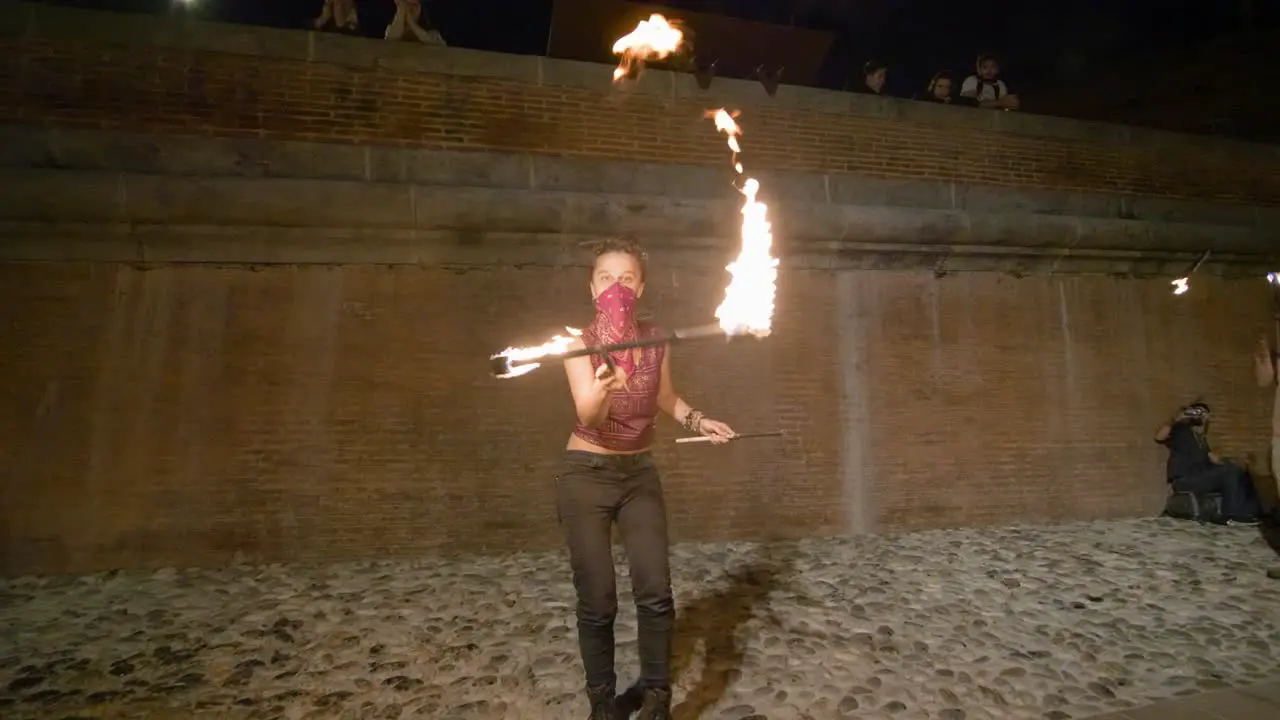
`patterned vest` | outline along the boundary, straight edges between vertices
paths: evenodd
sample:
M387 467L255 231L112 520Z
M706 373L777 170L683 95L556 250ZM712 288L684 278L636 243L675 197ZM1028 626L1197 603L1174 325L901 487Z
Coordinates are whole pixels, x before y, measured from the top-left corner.
M654 423L659 410L658 403L662 364L665 354L665 345L643 347L634 373L629 377L626 389L615 391L610 399L609 411L606 419L599 429L587 427L579 423L575 426L574 436L605 449L617 452L638 452L646 449L653 443ZM641 339L662 335L661 329L646 323L639 323L638 335ZM591 328L583 330L583 341L588 347L600 341ZM593 370L598 368L604 361L598 356L591 356Z

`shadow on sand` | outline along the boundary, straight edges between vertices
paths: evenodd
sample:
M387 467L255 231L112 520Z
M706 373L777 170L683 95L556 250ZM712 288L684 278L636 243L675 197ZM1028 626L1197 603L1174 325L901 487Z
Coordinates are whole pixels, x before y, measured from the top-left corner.
M1280 561L1280 493L1280 484L1268 475L1254 475L1250 469L1258 466L1254 456L1248 455L1245 465L1246 470L1250 470L1250 478L1253 482L1254 497L1264 509L1262 521L1259 527L1260 535ZM1266 568L1267 576L1274 579L1280 579L1280 563ZM1269 505L1269 512L1265 509Z
M1264 540L1276 555L1278 560L1280 560L1280 515L1280 509L1273 511L1272 517L1260 526L1260 531ZM1277 577L1280 573L1280 566L1269 572L1272 577Z
M1280 488L1280 484L1269 478L1271 482L1258 483L1262 478L1255 478L1255 491L1263 505L1270 504L1269 517L1265 517L1259 529L1262 538L1280 561L1280 495L1272 494ZM1267 575L1274 579L1280 579L1280 563L1267 568Z
M757 614L767 596L787 583L794 571L795 558L793 553L768 545L761 548L761 557L729 574L726 586L695 599L677 612L673 652L672 677L677 678L691 669L700 642L704 648L704 662L697 681L680 704L672 709L673 720L695 720L722 699L731 685L740 677L745 650L738 637L740 629Z

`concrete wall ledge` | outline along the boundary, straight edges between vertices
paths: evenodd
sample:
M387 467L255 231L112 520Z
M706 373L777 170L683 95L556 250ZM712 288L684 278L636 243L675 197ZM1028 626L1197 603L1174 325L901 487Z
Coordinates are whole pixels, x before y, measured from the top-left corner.
M638 82L613 86L609 67L597 64L451 48L433 48L332 34L205 22L170 16L124 14L0 0L0 37L61 39L79 42L159 47L280 58L368 69L504 78L530 84L649 94L669 98L706 98L708 103L729 104L739 108L781 107L807 111L893 119L911 123L978 129L1162 149L1192 145L1201 153L1265 153L1280 160L1280 147L1020 113L981 112L902 100L888 100L860 95L783 85L771 99L758 82L717 78L708 92L700 89L692 75L653 70L647 71Z
M582 244L600 237L595 233L505 232L486 230L313 227L304 228L252 225L37 222L0 221L0 262L101 262L143 265L200 264L231 265L414 265L483 268L506 266L580 267L583 263ZM893 243L862 241L814 241L794 244L778 252L786 268L813 270L927 270L937 274L989 271L1021 275L1066 274L1102 274L1130 277L1174 277L1184 274L1197 255L1081 248ZM645 242L670 265L720 270L737 250L731 239L715 236L690 237L654 236ZM1217 253L1199 272L1227 277L1256 277L1276 267L1257 255Z
M504 232L603 236L621 234L672 238L737 237L741 200L729 189L719 198L687 198L641 193L617 193L285 178L172 176L94 171L0 169L0 219L13 221L295 227L347 227L365 230L391 229L469 233ZM807 242L871 242L881 244L918 244L957 248L969 245L1135 251L1167 257L1210 249L1218 253L1260 255L1260 262L1273 260L1273 235L1257 225L1144 221L1071 215L794 200L773 205L771 216L782 251Z
M599 193L693 200L737 201L728 169L483 152L465 152L202 136L156 135L90 130L60 130L18 125L0 125L0 170L89 171L204 178L304 179L557 192ZM1280 208L1240 205L1072 190L1050 190L947 182L879 179L850 174L780 172L755 172L763 184L763 194L771 203L913 208L985 214L1035 215L1246 228L1280 235Z

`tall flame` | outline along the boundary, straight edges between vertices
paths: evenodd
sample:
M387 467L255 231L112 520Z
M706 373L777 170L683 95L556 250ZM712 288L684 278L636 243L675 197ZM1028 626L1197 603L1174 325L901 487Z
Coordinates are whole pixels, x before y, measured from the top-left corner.
M770 335L776 288L778 260L770 255L772 242L771 225L767 217L767 206L756 199L760 183L749 177L744 180L741 190L746 199L742 209L741 250L734 262L726 267L732 275L723 303L715 310L721 329L730 334L750 333L758 337ZM725 133L728 146L733 153L733 167L740 176L744 168L739 161L741 129L734 119L738 113L731 114L722 108L705 114L714 119L718 131Z
M497 376L504 379L518 377L533 371L540 367L540 363L530 361L560 354L566 352L576 339L582 335L581 330L565 326L569 336L557 335L542 345L529 347L510 347L503 351L492 355L491 359L503 357L507 360L510 369L507 373Z
M616 41L612 49L613 54L622 56L619 66L614 70L613 79L616 82L630 73L635 65L651 59L662 59L679 49L683 39L683 32L670 24L665 17L659 14L652 14L648 20L642 20L633 31Z
M753 178L747 178L742 190L746 199L742 211L742 248L736 260L727 267L732 276L724 301L715 312L723 330L729 334L749 333L759 337L770 335L775 296L778 260L770 255L772 239L771 226L767 218L767 206L755 200L760 184Z

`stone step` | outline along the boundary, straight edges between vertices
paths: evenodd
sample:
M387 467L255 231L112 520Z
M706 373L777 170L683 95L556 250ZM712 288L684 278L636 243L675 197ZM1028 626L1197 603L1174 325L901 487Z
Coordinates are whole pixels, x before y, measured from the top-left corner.
M477 230L264 226L260 225L32 222L0 222L0 261L245 264L348 264L466 266L579 266L583 263L582 246L601 236L595 233L548 233ZM1046 274L1106 274L1136 277L1175 277L1187 272L1188 259L1168 253L975 245L946 247L917 243L838 242L789 243L775 251L787 269L838 270L928 270L937 274L990 271L1021 275ZM723 268L737 251L736 241L723 236L676 237L661 234L645 241L650 250L661 253L666 264L678 267ZM1201 268L1201 273L1258 279L1270 266L1254 255L1219 255L1214 265Z

